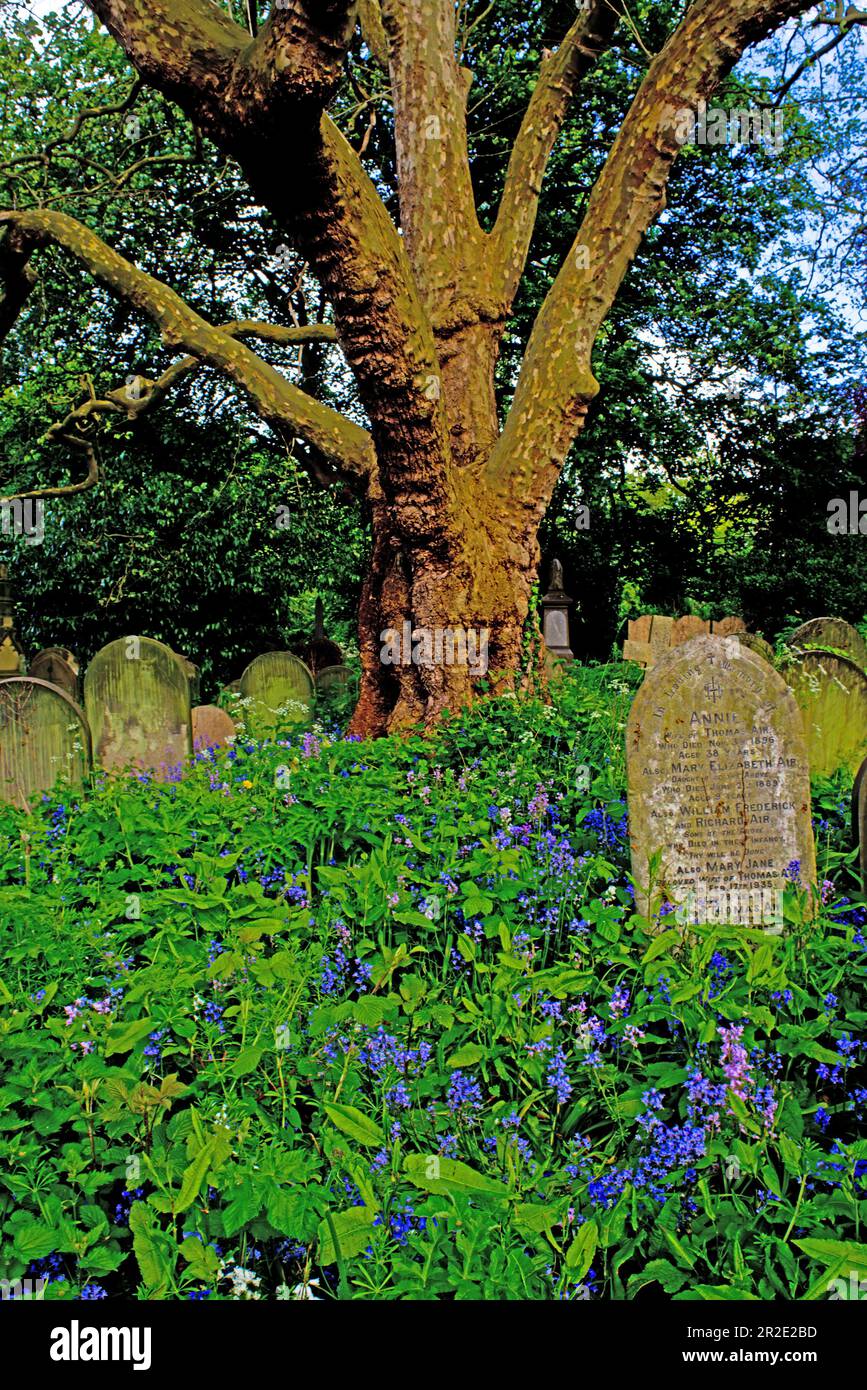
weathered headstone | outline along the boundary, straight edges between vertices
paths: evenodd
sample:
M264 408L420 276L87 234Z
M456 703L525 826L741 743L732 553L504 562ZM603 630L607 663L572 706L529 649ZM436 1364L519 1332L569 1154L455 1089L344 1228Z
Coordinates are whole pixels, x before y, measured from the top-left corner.
M342 687L348 684L352 677L352 671L348 666L341 664L337 664L323 668L316 674L315 681L317 693L327 693L337 687Z
M190 687L190 698L192 706L197 706L200 698L200 673L199 668L182 653L176 653L183 666L188 678Z
M721 619L712 621L710 630L712 635L723 637L733 636L746 632L746 626L742 618L734 616L728 616Z
M159 780L167 780L191 753L192 739L189 677L180 658L161 642L145 637L125 637L112 642L98 652L86 670L84 682L85 705L93 739L93 761L108 771L133 767L149 772Z
M651 667L670 651L674 618L654 614L642 616L628 622L628 634L623 649L623 659L636 661L647 668Z
M622 654L624 660L633 660L648 670L670 650L700 635L715 635L723 637L739 634L746 631L745 623L740 617L729 616L716 620L704 620L695 615L685 615L675 619L657 614L647 614L628 622L628 633Z
M710 622L693 615L685 615L674 620L671 632L670 644L672 647L681 645L697 636L710 634Z
M675 649L649 672L633 703L627 726L628 800L632 860L639 910L647 912L656 893L684 910L683 921L732 921L745 925L781 925L781 896L792 862L803 885L815 883L815 855L811 822L809 772L800 711L786 683L764 660L734 640L705 635ZM651 885L649 863L658 854L659 866Z
M774 649L760 633L740 632L735 635L739 643L743 646L748 648L765 659L769 664L773 665L775 656Z
M29 675L58 686L74 700L79 698L79 664L72 652L64 648L50 647L38 652L29 665Z
M26 657L17 636L15 625L16 604L6 564L0 564L0 676L23 674L26 670Z
M785 667L785 675L794 692L803 715L811 771L817 775L829 775L844 766L854 775L867 750L867 676L858 665L833 653L819 650L805 650Z
M275 731L280 724L304 722L309 716L314 697L314 678L308 667L298 658L287 652L269 652L255 659L246 669L241 677L240 690L243 699L252 701L244 712L245 722L252 733L264 736Z
M845 620L829 617L821 617L802 624L791 636L788 640L790 646L795 649L816 648L840 651L863 670L867 671L867 644L856 629Z
M863 894L867 895L867 757L860 765L855 776L852 795L852 819L853 839L858 848L860 876Z
M80 784L89 770L91 742L86 718L79 706L58 687L32 676L11 676L0 681L0 798L25 809L32 795L49 790L59 777L72 784Z
M234 722L226 711L214 705L197 706L192 709L192 729L193 745L195 749L218 748L227 746L237 737L237 730Z

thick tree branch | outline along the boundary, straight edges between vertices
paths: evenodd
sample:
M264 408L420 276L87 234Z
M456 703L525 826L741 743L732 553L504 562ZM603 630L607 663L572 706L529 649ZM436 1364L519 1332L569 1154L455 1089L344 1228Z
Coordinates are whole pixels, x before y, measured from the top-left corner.
M241 55L252 46L249 34L212 0L87 0L88 4L119 43L146 82L183 107L199 126L210 132L222 119L225 99L234 82Z
M93 421L103 415L123 415L128 419L136 419L160 403L183 378L205 365L199 358L187 356L174 363L156 381L141 376L101 398L97 397L89 377L84 379L88 390L87 398L46 431L43 441L51 443L62 442L86 451L88 462L87 478L77 484L37 489L17 493L1 500L39 498L67 495L95 487L100 477L95 451L87 435ZM221 326L221 331L235 337L253 336L282 344L336 343L336 333L332 325L282 326L256 320L230 322ZM305 451L304 463L314 480L324 486L334 482L335 475L317 449ZM279 431L286 444L293 439L291 432L283 426Z
M145 314L159 327L165 345L185 350L191 357L221 369L250 395L262 419L282 429L287 428L319 450L343 476L368 481L376 464L369 433L298 389L273 368L229 334L207 323L167 286L132 266L87 228L65 214L42 211L0 213L0 224L12 228L12 244L24 251L52 241L74 254L96 281Z
M573 247L539 313L529 340L509 417L487 468L494 486L506 486L526 505L541 515L566 456L598 387L589 364L594 339L645 233L664 206L667 181L680 146L681 112L695 111L699 101L709 96L747 48L794 15L811 8L809 0L697 0L648 70L589 199L587 211Z
M281 111L291 110L295 120L318 119L334 92L340 79L346 53L356 27L357 0L285 0L280 9L275 6L255 41L239 55L234 80L225 94L224 105L258 126L272 119Z
M467 280L482 264L486 239L477 219L468 155L466 107L472 75L457 64L454 0L382 0L382 14L390 42L390 70L394 102L401 224L412 267L434 327L438 329L445 318L455 316L455 302L473 291Z
M511 154L501 203L492 237L499 290L505 304L511 306L523 272L535 224L545 170L579 84L603 52L609 47L621 15L615 0L592 0L591 6L579 15L557 50L546 57Z
M389 54L388 37L384 25L380 0L359 0L358 9L359 22L363 38L375 62L382 68L388 70Z
M148 82L175 102L241 165L257 198L272 211L294 245L303 252L333 305L340 340L372 422L375 445L387 463L382 482L400 532L412 545L444 547L448 529L443 525L430 535L431 519L447 498L449 445L434 339L409 264L406 248L357 155L327 115L314 124L311 113L333 79L339 43L351 37L349 0L294 0L291 9L277 11L251 46L247 33L206 0L87 0ZM302 64L292 57L292 42L314 62L325 63L326 78L305 77ZM286 165L289 140L294 154L291 178L274 177ZM293 120L290 96L294 89L302 121ZM306 45L307 24L320 55Z

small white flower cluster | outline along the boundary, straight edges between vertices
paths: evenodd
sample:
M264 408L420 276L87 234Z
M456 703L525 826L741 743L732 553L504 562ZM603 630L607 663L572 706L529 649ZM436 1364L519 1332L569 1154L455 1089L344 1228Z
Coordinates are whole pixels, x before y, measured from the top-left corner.
M245 1269L238 1265L229 1271L226 1276L229 1280L231 1285L231 1298L241 1300L254 1300L261 1299L262 1295L258 1290L262 1279L252 1271Z

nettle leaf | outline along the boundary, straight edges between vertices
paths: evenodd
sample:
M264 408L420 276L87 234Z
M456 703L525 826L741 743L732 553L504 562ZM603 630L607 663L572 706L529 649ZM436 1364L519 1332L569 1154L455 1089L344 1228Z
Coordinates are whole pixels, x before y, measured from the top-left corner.
M369 1244L377 1211L360 1205L344 1211L330 1214L339 1250L339 1258L344 1259L353 1257L363 1252ZM327 1218L323 1218L318 1227L318 1262L324 1266L334 1263L338 1258L338 1254Z
M14 1253L23 1260L30 1261L42 1258L58 1250L62 1237L59 1231L42 1223L36 1223L19 1228L15 1234L13 1244Z
M361 1111L355 1107L331 1102L323 1102L322 1108L336 1128L364 1146L380 1148L385 1145L385 1137L381 1128Z
M223 1208L221 1215L224 1234L229 1238L234 1235L259 1215L262 1205L261 1199L250 1180L246 1179L240 1186L234 1190L229 1200Z
M133 1248L144 1286L150 1291L157 1290L168 1280L174 1268L176 1253L174 1242L158 1227L154 1213L146 1203L137 1200L130 1209L129 1225L133 1235Z

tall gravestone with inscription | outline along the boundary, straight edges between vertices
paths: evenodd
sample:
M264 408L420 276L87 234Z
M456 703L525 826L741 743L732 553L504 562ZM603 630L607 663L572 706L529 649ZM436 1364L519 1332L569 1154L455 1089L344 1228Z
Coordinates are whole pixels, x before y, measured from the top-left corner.
M627 726L628 797L631 850L638 909L648 914L657 898L681 908L681 922L733 922L747 926L781 926L782 889L797 878L804 887L815 884L815 854L811 821L809 773L800 711L787 684L763 659L734 640L705 635L674 649L649 672L633 703Z
M159 780L170 780L192 752L192 739L189 677L181 659L163 643L146 637L131 636L113 641L99 651L86 670L84 685L85 705L93 739L93 761L109 772L133 767L150 773Z

